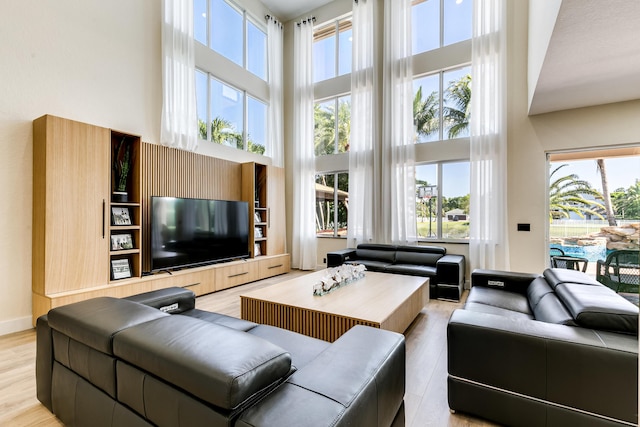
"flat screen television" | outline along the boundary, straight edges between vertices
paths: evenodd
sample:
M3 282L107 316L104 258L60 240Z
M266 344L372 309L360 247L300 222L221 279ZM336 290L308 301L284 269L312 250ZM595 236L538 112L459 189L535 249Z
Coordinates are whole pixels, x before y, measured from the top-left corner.
M215 200L170 197L151 197L151 270L155 271L195 266L241 258L249 257L248 242L249 236L248 203L241 201Z

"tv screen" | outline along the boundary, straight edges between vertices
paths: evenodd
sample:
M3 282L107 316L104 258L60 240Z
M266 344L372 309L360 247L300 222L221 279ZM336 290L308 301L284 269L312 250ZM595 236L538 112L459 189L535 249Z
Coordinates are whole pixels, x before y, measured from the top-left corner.
M151 270L155 271L189 266L193 266L238 258L245 258L249 256L248 245L248 203L241 201L214 200L168 197L152 197L151 246Z

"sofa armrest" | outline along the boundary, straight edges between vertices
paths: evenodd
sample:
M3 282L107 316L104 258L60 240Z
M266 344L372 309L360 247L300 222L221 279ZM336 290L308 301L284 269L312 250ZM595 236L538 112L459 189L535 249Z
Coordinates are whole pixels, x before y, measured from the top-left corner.
M524 273L496 270L475 269L471 275L471 286L478 286L502 289L507 291L514 292L526 295L527 289L533 280L541 276L537 274Z
M530 320L514 319L497 315L460 309L453 312L447 327L448 367L449 379L459 384L470 384L474 387L486 387L492 390L501 390L509 394L518 394L628 422L637 423L638 379L638 346L637 337ZM451 409L464 412L475 405L461 389L449 387L449 404ZM501 402L493 401L491 406L499 406Z
M461 255L445 255L436 262L436 278L437 284L454 284L459 286L464 285L465 277L465 257Z
M348 331L310 362L291 376L285 383L259 403L245 411L235 425L244 427L296 425L331 426L361 425L372 426L390 426L402 407L405 390L405 341L401 334L359 325Z
M327 267L331 268L332 267L336 267L341 265L345 263L345 261L351 260L355 259L356 249L354 248L347 248L347 249L329 252L327 254Z
M193 291L179 287L171 287L143 293L124 298L125 299L149 306L170 314L178 314L195 309L195 294Z

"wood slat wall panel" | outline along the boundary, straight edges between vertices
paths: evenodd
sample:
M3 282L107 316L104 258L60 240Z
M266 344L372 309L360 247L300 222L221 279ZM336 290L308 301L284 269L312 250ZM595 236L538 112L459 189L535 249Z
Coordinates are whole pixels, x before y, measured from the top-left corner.
M234 162L149 143L143 143L142 184L143 182L142 206L143 224L149 227L151 223L151 196L157 196L197 198L231 200L242 200L242 177L241 164ZM150 228L143 234L144 238L143 247L143 271L150 271L150 241L151 237Z

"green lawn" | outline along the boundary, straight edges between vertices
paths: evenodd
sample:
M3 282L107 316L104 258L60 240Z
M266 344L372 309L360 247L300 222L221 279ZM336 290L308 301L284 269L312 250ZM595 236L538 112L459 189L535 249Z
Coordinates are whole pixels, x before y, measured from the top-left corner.
M443 221L442 226L442 232L443 238L456 239L468 239L469 235L469 222L465 221ZM418 237L428 237L429 233L429 221L417 223ZM437 224L435 218L431 223L432 238L437 234Z

